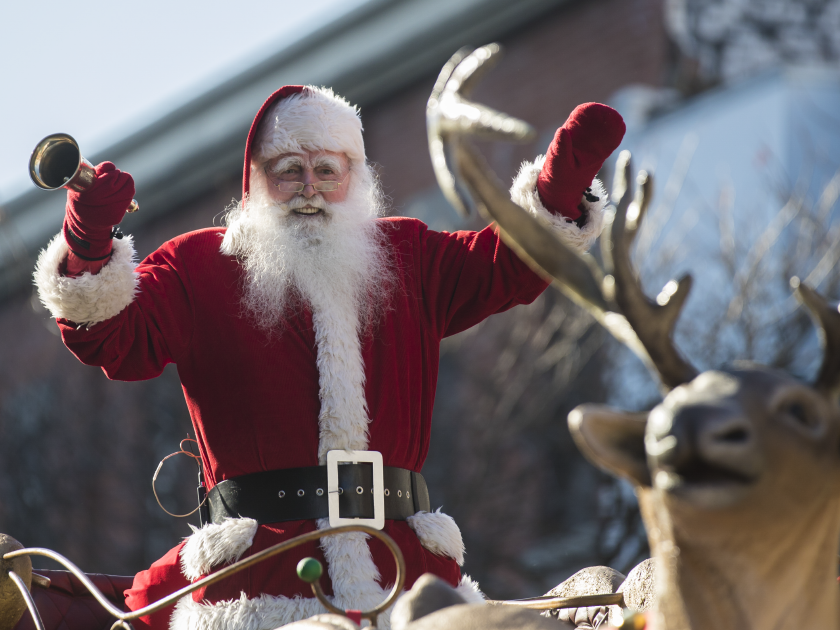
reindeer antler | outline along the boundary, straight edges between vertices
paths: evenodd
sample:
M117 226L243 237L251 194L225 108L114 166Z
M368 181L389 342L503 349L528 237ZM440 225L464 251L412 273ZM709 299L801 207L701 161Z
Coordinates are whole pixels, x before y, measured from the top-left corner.
M460 136L465 135L491 140L503 140L521 142L532 140L536 132L529 124L480 104L474 103L467 98L484 74L496 64L499 58L500 48L498 44L490 44L472 51L468 48L463 48L456 52L443 67L435 84L427 105L427 130L432 164L439 184L444 194L456 210L464 217L468 217L474 208L472 196L460 186L457 175L457 162L454 158L454 150L459 144Z
M621 151L616 166L617 177L616 186L620 197L611 225L607 226L601 239L601 249L605 267L614 277L614 296L620 311L625 315L644 346L664 385L669 389L693 379L698 373L678 352L672 340L673 331L692 285L692 278L686 274L678 281L670 280L653 302L644 294L638 275L633 267L630 254L632 244L649 205L652 189L652 178L644 171L640 171L636 179L639 188L631 202L630 185L632 171L630 151Z
M832 306L818 293L806 285L800 283L799 278L793 277L790 282L796 296L808 309L818 326L818 330L823 347L823 360L814 385L816 389L831 397L836 398L840 392L840 311L837 306Z
M503 240L530 266L551 280L576 302L588 310L608 331L640 357L667 390L691 380L698 372L679 355L672 342L672 331L691 285L690 278L670 282L655 303L645 296L630 262L630 246L650 197L650 178L645 175L634 203L629 191L631 167L629 153L623 152L619 162L624 188L604 247L610 253L605 258L605 275L591 256L578 254L539 220L511 201L509 195L479 154L467 143L462 141L463 136L479 136L522 140L530 127L523 122L465 101L459 92L476 84L475 71L486 69L486 63L498 55L500 48L495 44L478 49L470 54L460 50L444 67L427 106L430 150L439 184L449 200L463 213L474 207L483 216L499 225ZM489 113L486 118L475 114L479 111Z

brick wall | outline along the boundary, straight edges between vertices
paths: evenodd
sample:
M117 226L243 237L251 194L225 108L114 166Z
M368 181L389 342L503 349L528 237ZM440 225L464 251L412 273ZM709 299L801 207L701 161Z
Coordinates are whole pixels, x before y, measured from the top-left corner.
M662 85L667 75L667 46L662 17L662 0L588 0L563 7L531 27L501 41L505 54L498 66L487 75L474 94L473 99L525 120L536 127L538 134L535 143L522 146L495 144L483 147L488 158L504 182L511 179L522 160L530 160L544 151L551 136L577 104L591 101L606 102L615 91L630 84ZM383 187L392 198L397 215L412 196L434 185L435 181L428 155L425 121L425 106L436 76L432 74L409 89L362 111L368 157L380 165ZM478 46L488 42L473 42Z

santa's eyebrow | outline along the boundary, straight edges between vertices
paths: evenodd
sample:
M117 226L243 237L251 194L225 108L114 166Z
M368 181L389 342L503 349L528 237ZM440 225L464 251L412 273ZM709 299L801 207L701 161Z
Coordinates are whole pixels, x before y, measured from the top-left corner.
M321 168L326 167L337 172L341 172L343 169L340 160L332 156L328 156L318 156L313 162L313 168Z
M303 160L297 156L288 156L279 160L271 166L269 167L269 171L275 173L279 173L291 167L297 166L298 167L303 168Z

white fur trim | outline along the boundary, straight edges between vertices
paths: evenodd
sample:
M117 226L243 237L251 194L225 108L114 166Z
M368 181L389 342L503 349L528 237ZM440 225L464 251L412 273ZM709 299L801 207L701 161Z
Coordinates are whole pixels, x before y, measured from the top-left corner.
M350 295L335 295L324 292L317 296L310 296L313 312L312 316L317 350L316 364L319 372L319 396L321 403L319 418L319 463L325 465L327 451L338 449L366 450L368 445L368 427L369 421L365 390L365 370L358 330L358 315Z
M322 614L326 611L315 598L309 598L260 595L253 599L248 599L244 593L237 599L210 604L194 602L190 596L183 597L175 607L170 620L170 630L272 630L284 625ZM487 602L478 584L467 575L463 575L455 591L469 604L482 604ZM334 605L343 609L355 608L359 604L337 595L330 599ZM390 615L393 607L385 611L379 618L377 627L383 630L390 630ZM384 601L389 591L380 588L379 598L368 609Z
M327 614L320 614L292 624L284 628L287 630L359 630L360 627L348 618L342 615L329 613Z
M58 271L60 265L70 251L60 232L39 255L33 277L41 301L53 317L67 319L79 325L89 327L115 316L133 301L139 289L139 276L136 272L136 254L131 236L113 240L113 251L110 261L95 275L86 272L77 278L62 277Z
M215 604L197 603L189 596L182 598L176 605L170 618L170 630L269 630L325 612L324 607L315 598L292 598L263 595L249 600L243 592L238 599L219 602Z
M471 604L480 603L486 603L486 597L481 591L477 582L474 581L469 575L463 574L459 584L456 589L459 595L465 599L467 603Z
M261 595L253 599L248 599L243 592L238 599L224 601L213 604L194 602L190 596L183 597L174 608L170 621L170 630L271 630L290 623L303 620L327 612L316 598L308 598ZM342 609L355 609L359 604L336 595L330 599L334 605ZM390 630L391 607L378 617L378 629ZM362 606L362 610L372 608L385 600L389 592L380 588L380 598L371 605Z
M581 229L572 221L549 212L543 205L536 188L537 179L545 161L545 156L538 156L534 162L523 162L510 190L512 200L558 232L564 242L581 252L587 251L598 237L603 229L604 219L604 211L607 201L607 194L600 180L594 179L591 186L591 193L600 199L594 203L582 198L587 214L587 221Z
M258 133L255 159L261 162L285 153L300 152L304 149L333 151L346 154L351 161L359 163L365 159L361 120L358 109L328 88L307 86L302 93L291 95L278 101L265 116Z
M367 610L375 607L387 597L388 590L383 589L378 583L380 573L373 560L367 542L368 535L356 532L326 537L321 539L320 545L324 553L336 601L341 602L340 607ZM329 529L328 519L318 519L318 529Z
M229 518L220 523L209 523L200 528L191 527L194 533L186 539L186 543L179 554L183 574L192 581L210 573L213 567L238 560L251 545L258 528L257 520L248 518Z
M365 381L365 369L358 329L359 318L351 292L311 291L308 296L313 312L312 316L317 350L316 364L319 372L319 396L321 403L319 418L319 463L325 464L327 451L338 449L366 450L368 446L368 432L369 417L364 389ZM379 572L373 560L367 542L367 536L361 533L348 533L321 539L321 547L324 553L336 600L344 602L343 607L365 610L373 608L385 598L386 592L378 584ZM329 519L318 519L317 529L329 528Z
M407 523L415 532L423 547L436 554L446 556L455 560L461 567L464 562L465 549L460 529L452 517L444 513L439 508L433 512L419 512L407 518Z

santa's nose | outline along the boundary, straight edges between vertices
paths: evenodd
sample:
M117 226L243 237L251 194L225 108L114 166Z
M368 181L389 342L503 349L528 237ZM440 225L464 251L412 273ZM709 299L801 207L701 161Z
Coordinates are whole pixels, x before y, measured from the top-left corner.
M304 188L301 193L307 200L319 192L315 190L314 186L319 180L315 177L314 172L310 169L306 169L303 174L302 181L304 184Z

